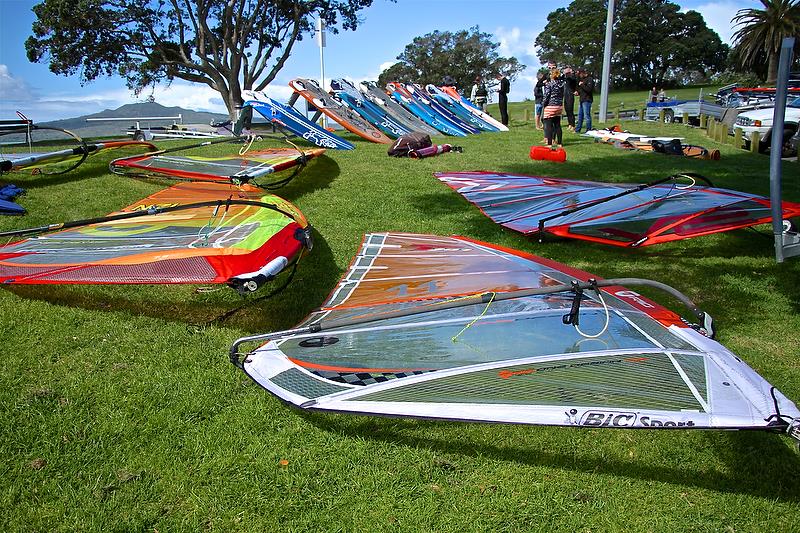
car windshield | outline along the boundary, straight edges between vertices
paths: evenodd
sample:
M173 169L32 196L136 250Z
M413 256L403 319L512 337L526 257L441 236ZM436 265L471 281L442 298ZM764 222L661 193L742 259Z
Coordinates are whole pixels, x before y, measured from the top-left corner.
M800 97L798 97L791 101L787 104L787 107L800 108Z

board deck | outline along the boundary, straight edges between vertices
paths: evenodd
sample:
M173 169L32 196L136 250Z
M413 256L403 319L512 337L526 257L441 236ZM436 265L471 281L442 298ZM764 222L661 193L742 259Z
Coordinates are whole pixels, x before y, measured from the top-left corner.
M322 90L315 81L303 78L297 78L289 81L289 86L324 114L351 132L369 141L384 144L389 144L393 141L386 135L355 112Z
M243 91L244 107L250 107L272 122L279 124L297 135L319 147L326 148L351 150L356 147L351 143L326 130L308 119L302 114L291 106L277 102L260 92L250 91Z
M447 135L464 137L468 134L465 131L456 125L447 120L443 117L415 98L399 83L391 82L386 85L387 90L396 101L405 106L412 112L427 123Z
M346 80L342 79L331 80L331 87L335 94L342 102L369 122L380 129L390 137L396 138L409 133L414 130L407 127L389 115L385 109L366 98L356 87Z
M454 105L458 105L466 112L476 116L499 131L508 131L508 127L495 119L487 113L476 107L468 100L458 93L455 87L438 87L430 84L425 87L430 94L435 94L450 98Z
M362 94L369 100L383 109L389 115L413 131L417 131L426 133L430 135L440 135L441 132L421 119L397 102L373 82L361 82Z

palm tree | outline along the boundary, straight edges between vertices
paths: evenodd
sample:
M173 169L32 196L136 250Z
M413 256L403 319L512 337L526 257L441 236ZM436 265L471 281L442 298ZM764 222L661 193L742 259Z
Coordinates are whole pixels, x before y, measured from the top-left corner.
M783 38L792 36L800 37L800 0L760 0L765 9L757 9L749 8L739 10L731 21L740 28L733 34L734 48L741 66L746 67L752 67L762 61L766 60L768 66L767 71L767 83L774 83L777 78L778 61L781 45ZM800 39L797 40L795 50L800 50Z

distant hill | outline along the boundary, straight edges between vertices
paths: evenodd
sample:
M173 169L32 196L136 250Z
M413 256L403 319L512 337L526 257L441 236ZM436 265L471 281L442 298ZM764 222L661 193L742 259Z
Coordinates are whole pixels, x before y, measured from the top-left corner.
M167 107L154 102L144 102L142 103L126 104L114 110L107 109L97 113L74 118L58 120L39 124L65 129L73 132L82 137L124 136L126 129L133 124L136 118L158 116L175 116L182 115L182 124L208 124L228 120L228 115L222 114L189 110L179 107ZM172 124L174 120L148 120L142 121L141 126L167 126ZM87 122L86 118L131 118L131 121Z

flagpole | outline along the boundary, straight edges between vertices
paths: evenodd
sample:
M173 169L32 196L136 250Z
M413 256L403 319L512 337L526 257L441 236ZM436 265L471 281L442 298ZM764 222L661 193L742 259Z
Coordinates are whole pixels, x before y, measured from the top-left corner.
M605 123L608 109L608 101L611 55L615 0L608 0L608 6L606 27L602 74L601 81L601 95L598 122Z

